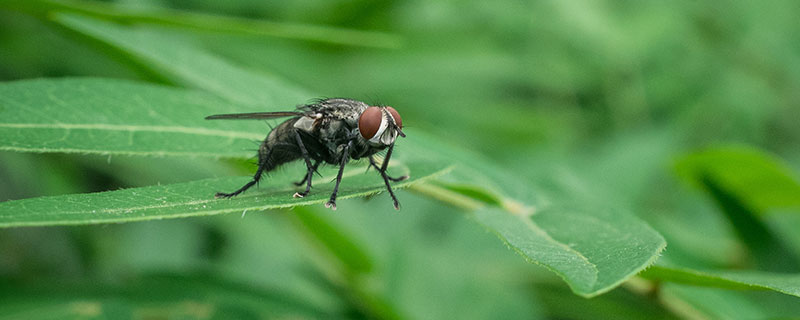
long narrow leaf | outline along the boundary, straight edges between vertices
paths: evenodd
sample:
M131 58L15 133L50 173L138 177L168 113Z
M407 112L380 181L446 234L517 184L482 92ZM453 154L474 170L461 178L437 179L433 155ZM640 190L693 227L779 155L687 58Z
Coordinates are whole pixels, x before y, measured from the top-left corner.
M90 1L72 0L32 0L5 6L10 9L21 10L39 15L51 14L54 10L77 13L125 23L149 24L183 28L197 31L222 32L230 34L263 36L270 37L303 40L342 45L387 48L396 48L402 44L402 39L396 35L371 31L366 31L318 25L301 24L250 19L204 13L174 10L163 8L145 8Z
M202 120L206 116L216 113L233 112L242 108L208 94L122 80L87 78L71 78L26 80L0 84L0 150L36 152L63 152L136 155L177 155L248 158L253 156L259 140L265 137L269 127L258 121L236 123Z
M206 91L233 102L254 107L251 111L287 111L297 105L306 102L315 97L304 89L282 78L245 69L198 48L186 39L172 35L166 32L149 28L133 28L74 14L59 13L51 16L55 21L82 34L103 42L120 51L138 65L177 84Z
M0 227L36 226L41 225L68 225L125 222L233 213L244 215L249 211L256 212L268 209L282 208L323 203L327 201L333 187L329 177L319 178L312 193L301 199L292 198L295 189L291 183L291 177L282 180L272 179L259 187L233 199L214 199L214 193L223 190L234 190L248 181L250 177L237 177L210 179L170 185L145 187L99 193L66 195L9 201L0 203ZM364 174L364 167L355 167L346 171L346 179L340 187L338 200L373 194L386 190L383 182L375 172ZM415 169L411 172L412 178L403 182L396 184L394 188L401 188L446 173L449 169L436 164L423 161L413 161L405 164ZM387 208L391 210L391 203L386 202Z

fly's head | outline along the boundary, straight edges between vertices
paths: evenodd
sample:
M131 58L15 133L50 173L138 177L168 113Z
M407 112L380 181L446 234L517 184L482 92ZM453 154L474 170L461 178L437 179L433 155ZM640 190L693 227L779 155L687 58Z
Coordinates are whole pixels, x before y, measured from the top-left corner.
M358 124L358 128L362 138L372 147L382 148L393 144L397 136L406 137L402 130L402 120L398 112L393 108L389 106L370 106L363 111L359 117Z

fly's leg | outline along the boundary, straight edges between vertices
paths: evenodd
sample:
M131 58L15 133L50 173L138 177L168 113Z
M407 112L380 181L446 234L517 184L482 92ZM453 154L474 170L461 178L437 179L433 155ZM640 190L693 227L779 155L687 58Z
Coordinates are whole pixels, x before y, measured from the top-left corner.
M341 181L345 165L349 158L349 151L353 141L349 141L343 150L342 157L340 161L340 167L337 175L336 182L334 189L329 200L325 205L327 208L331 208L332 210L336 210L336 204L335 202L338 191L339 186Z
M377 167L372 156L370 156L370 164L375 167L379 172L384 180L387 189L393 201L393 205L396 210L399 210L400 206L398 201L390 185L390 180L395 182L407 179L409 176L403 176L399 178L393 178L389 176L386 172L391 155L394 145L393 143L389 148L386 155L380 168Z
M313 174L316 170L320 162L318 161L313 165L312 165L306 149L304 145L300 136L299 132L295 130L295 135L296 141L300 149L305 162L307 166L307 172L305 177L299 182L294 184L298 185L297 186L301 185L305 182L307 182L305 191L301 193L296 192L293 197L297 198L301 198L306 196L310 191L312 184L312 178Z
M387 178L393 182L397 182L405 180L409 178L408 174L403 176L397 177L393 177L386 174L386 178ZM377 171L381 172L382 168L378 166L373 157L374 156L370 156L369 158L370 164L370 166L375 168ZM387 153L387 157L383 159L385 163L388 163L388 156L391 153Z
M269 158L269 154L259 158L258 168L252 180L239 189L231 193L216 192L215 198L230 198L239 194L245 191L254 185L258 183L261 178L264 171L267 163L267 159Z
M307 180L308 179L308 175L304 175L302 179L303 180L301 180L297 182L293 182L293 184L295 184L297 186L303 185ZM312 168L314 172L319 174L317 170L322 161L316 160Z

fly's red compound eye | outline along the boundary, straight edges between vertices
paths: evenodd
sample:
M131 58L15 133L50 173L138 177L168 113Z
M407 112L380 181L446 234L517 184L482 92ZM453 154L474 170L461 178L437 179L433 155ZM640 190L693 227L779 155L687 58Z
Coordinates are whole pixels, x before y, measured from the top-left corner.
M368 140L374 137L378 131L381 125L382 119L382 113L379 107L368 107L361 115L358 122L359 131L364 138Z
M394 119L396 125L401 129L403 128L402 121L402 120L399 114L394 108L387 106L386 108L390 113Z

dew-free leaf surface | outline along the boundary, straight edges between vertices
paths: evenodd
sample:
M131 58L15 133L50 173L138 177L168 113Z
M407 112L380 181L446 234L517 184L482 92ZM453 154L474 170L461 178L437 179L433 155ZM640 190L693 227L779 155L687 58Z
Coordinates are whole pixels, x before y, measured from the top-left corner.
M475 212L475 219L493 231L510 247L534 263L540 264L561 276L570 286L575 293L589 297L606 292L653 263L667 244L660 234L638 219L624 212L607 210L592 210L564 207L550 207L538 211L531 215L512 214L498 209L483 209Z
M164 156L169 155L249 158L253 156L259 140L264 138L270 128L262 122L254 121L237 122L234 128L230 122L210 121L202 119L210 114L241 111L242 107L210 95L199 92L122 80L91 78L64 78L60 79L39 79L0 83L0 150L35 152L60 152Z
M8 150L46 152L78 152L108 154L151 155L182 155L251 158L259 141L269 129L262 121L207 121L202 117L215 113L237 112L236 106L203 93L120 80L82 79L32 80L0 84L1 129L0 148ZM314 193L301 200L290 198L295 189L291 184L298 176L285 175L280 178L264 180L259 191L246 193L231 200L216 200L211 196L218 191L236 189L250 179L245 177L204 180L187 183L99 193L40 198L6 202L0 205L1 226L75 224L132 221L259 210L325 202L332 188L331 176L315 178ZM414 130L408 130L411 138L401 140L409 145L399 147L391 167L395 174L411 174L411 179L395 185L404 186L446 171L451 164L439 157L429 155L415 143ZM340 199L384 191L383 182L375 172L366 173L363 164L349 166L340 193Z
M287 175L285 180L269 179L256 188L231 199L214 199L215 192L235 190L251 179L250 177L234 177L203 180L177 184L136 188L98 193L66 195L17 200L0 203L0 227L48 225L66 225L123 222L232 213L242 214L270 209L316 204L321 204L327 201L333 188L332 177L317 177L315 187L307 197L300 199L291 197L297 189L291 184L292 178ZM347 170L339 191L338 199L345 199L377 193L386 190L382 180L374 171L366 173L364 166L354 166ZM414 167L411 179L395 184L395 188L401 188L447 172L448 168L422 161L412 161L403 163L405 173ZM391 203L387 201L387 208L391 210Z

